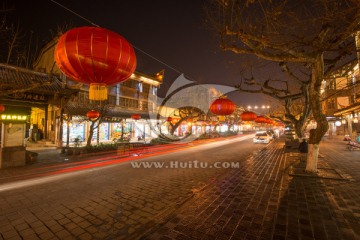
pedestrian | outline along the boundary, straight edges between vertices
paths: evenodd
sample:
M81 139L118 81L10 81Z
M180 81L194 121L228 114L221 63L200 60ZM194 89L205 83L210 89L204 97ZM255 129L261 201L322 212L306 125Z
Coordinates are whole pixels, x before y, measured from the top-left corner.
M305 137L302 142L299 144L299 149L298 147L299 152L304 153L308 153L308 142L307 144Z

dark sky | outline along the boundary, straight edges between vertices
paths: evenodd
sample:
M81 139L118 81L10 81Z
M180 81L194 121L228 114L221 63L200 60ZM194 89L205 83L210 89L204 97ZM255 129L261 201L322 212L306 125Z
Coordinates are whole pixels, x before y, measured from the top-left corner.
M69 24L74 27L92 25L81 17L85 18L98 25L118 33L127 39L135 48L138 62L137 71L150 75L154 74L162 69L165 69L165 77L159 93L162 96L181 72L189 79L204 84L208 83L234 86L240 81L239 66L244 57L220 51L215 33L205 24L203 8L206 0L121 0L117 1L111 0L94 1L86 0L61 0L55 1L76 13L72 13L50 0L25 1L21 0L1 0L5 6L14 6L14 10L11 16L13 20L19 21L20 26L26 33L30 30L44 42L51 37L50 30L56 33L57 26L63 26ZM236 92L228 96L238 105L256 105L267 104L263 98L249 94ZM152 56L152 58L142 53L142 51Z

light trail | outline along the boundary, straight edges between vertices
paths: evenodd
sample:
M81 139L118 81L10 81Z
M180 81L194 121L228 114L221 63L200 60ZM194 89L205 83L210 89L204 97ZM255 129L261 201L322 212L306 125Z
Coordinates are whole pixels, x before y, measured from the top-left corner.
M0 185L0 192L32 186L34 185L52 182L74 176L87 173L94 170L96 168L101 168L114 166L116 164L142 159L144 159L160 155L168 154L183 151L190 151L202 149L207 149L224 145L231 143L243 141L252 138L252 134L243 136L237 137L204 140L196 141L188 143L164 145L152 147L144 147L149 151L147 152L143 149L136 151L139 154L135 156L122 157L118 155L98 158L90 160L84 160L80 162L49 166L42 168L45 172L34 174L15 177L16 181L5 183ZM63 167L63 168L51 170L51 168L59 167ZM23 178L29 178L27 179L21 179Z

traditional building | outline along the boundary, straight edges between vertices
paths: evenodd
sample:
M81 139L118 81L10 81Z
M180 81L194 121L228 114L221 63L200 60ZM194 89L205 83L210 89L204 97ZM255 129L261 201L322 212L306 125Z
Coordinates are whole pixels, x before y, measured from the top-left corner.
M108 87L108 99L104 101L93 101L89 100L88 86L74 81L65 76L57 67L54 60L54 51L57 39L54 39L42 49L38 58L31 70L5 64L0 64L0 103L5 107L5 111L0 114L0 130L1 134L0 143L0 167L25 165L25 145L27 140L34 141L42 140L62 146L79 137L86 140L91 121L86 118L86 113L93 109L102 113L102 122L98 131L94 132L93 140L101 141L117 139L124 130L129 138L141 136L150 137L156 136L150 129L148 123L157 111L157 92L163 80L163 72L151 76L138 72L134 72L128 81ZM16 137L5 134L6 131L13 132L8 129L15 126L21 130L22 134L12 135ZM140 119L131 119L134 114L139 115ZM20 159L18 162L13 159ZM16 158L13 156L17 152Z
M54 104L59 99L74 93L71 89L63 88L61 82L54 76L29 70L22 68L5 64L0 64L0 102L6 110L0 113L0 130L1 134L0 143L0 168L14 166L25 165L25 142L28 137L32 137L36 138L41 136L47 136L54 126L53 117L49 112ZM39 121L34 122L30 116L31 110L37 108L41 109L46 113L39 117ZM29 132L30 126L34 131Z
M60 143L64 140L68 142L76 138L87 139L90 122L86 117L86 113L93 109L98 110L103 115L101 125L93 136L93 140L111 140L119 137L119 132L125 129L128 137L149 136L153 135L146 123L150 118L151 114L157 111L157 92L163 80L163 72L151 76L138 72L136 72L126 81L108 88L108 97L106 101L97 101L89 100L89 85L76 82L64 75L57 67L54 60L54 50L57 42L56 38L45 46L34 65L35 70L44 72L58 77L65 88L76 90L76 93L67 98L62 98L55 108L53 114L57 117L62 128L58 127L59 131L52 134L46 137L52 141ZM40 109L33 111L32 119L37 123L41 122L41 117L46 113ZM133 114L139 114L142 119L135 122L130 119ZM68 127L71 123L71 128Z
M360 117L360 73L359 69L360 57L360 34L356 35L357 58L344 64L340 67L326 75L322 85L322 96L323 100L322 105L324 113L327 115L329 121L331 134L336 132L339 135L349 135L354 137L360 129L358 121Z

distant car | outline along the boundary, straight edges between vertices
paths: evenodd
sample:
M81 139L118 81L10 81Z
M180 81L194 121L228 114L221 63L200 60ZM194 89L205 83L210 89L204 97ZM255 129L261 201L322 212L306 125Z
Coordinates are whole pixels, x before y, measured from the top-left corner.
M270 142L272 137L266 132L260 132L256 133L253 139L253 142L256 143L266 143L266 144Z

